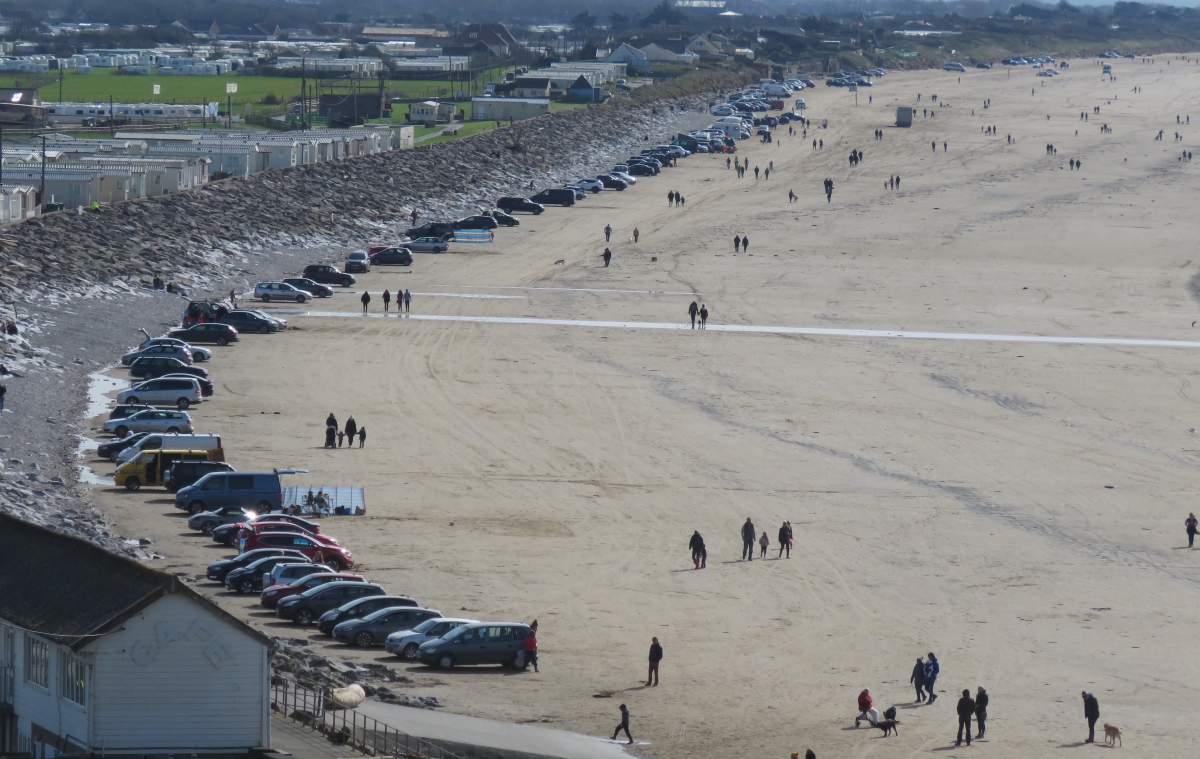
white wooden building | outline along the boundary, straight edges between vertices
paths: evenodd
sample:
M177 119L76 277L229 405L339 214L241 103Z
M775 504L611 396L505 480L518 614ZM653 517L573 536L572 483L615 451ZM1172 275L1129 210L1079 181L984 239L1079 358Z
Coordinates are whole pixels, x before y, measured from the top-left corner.
M110 755L227 757L270 745L270 641L195 592L176 577L108 552L94 545L0 513L0 753L32 753L36 759L52 759L57 756Z

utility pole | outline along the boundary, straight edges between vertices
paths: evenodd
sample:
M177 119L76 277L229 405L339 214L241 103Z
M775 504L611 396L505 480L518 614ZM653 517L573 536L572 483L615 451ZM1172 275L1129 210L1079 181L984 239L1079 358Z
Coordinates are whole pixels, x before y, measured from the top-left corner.
M302 77L301 100L301 124L302 128L307 128L307 98L306 75L306 57L302 57Z
M46 136L42 134L41 138L42 142L41 159L41 184L39 198L41 212L45 213L46 200L45 199L46 163Z
M63 101L63 69L60 62L59 69L59 98L58 98L60 105Z
M0 187L4 186L3 185L3 127L1 122L0 125Z
M114 109L113 102L113 98L110 94L110 113L109 117L110 129L110 137L115 137ZM43 140L44 143L44 137Z
M231 95L227 94L227 129L231 129L231 119L232 115L231 104Z

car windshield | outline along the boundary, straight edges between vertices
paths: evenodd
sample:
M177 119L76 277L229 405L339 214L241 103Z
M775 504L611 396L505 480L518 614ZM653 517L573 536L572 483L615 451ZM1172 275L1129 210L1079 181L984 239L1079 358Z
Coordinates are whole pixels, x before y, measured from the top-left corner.
M386 607L376 611L364 617L363 620L368 622L372 622L391 613L408 607L402 607L395 606L391 607Z
M445 635L442 639L449 641L458 638L472 628L464 625L456 628Z
M413 628L414 632L421 633L423 634L441 622L441 620L437 618L432 618L427 620L426 620Z

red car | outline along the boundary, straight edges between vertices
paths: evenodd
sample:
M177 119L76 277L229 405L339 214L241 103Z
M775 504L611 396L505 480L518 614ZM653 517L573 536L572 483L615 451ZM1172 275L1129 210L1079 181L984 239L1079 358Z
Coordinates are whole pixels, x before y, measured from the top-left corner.
M364 578L360 575L348 573L314 573L298 580L293 584L277 584L265 588L260 595L260 605L269 608L274 608L282 598L298 594L312 588L330 582L355 581L364 582Z
M286 548L299 551L314 562L327 565L334 571L342 571L353 567L353 558L351 552L344 547L326 542L323 536L310 535L297 532L254 532L251 525L251 534L238 539L238 552L244 552L258 548Z
M281 532L298 533L319 540L320 542L336 546L340 545L339 541L330 536L319 533L319 528L315 530L309 529L288 521L259 520L254 522L243 523L237 533L236 540L240 542L243 538L249 538L252 534L259 535L272 532Z

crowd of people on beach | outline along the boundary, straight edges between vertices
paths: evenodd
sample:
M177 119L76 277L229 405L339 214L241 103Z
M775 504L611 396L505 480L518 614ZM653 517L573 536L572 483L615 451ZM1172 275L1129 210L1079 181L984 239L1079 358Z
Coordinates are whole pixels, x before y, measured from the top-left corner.
M406 289L401 291L399 288L395 294L396 312L397 314L409 312L411 307L411 295L410 291ZM393 298L392 294L387 288L381 293L381 298L383 305L383 310L385 314L389 313L390 308ZM372 299L369 291L364 291L360 298L364 315L368 314L370 304Z
M342 448L344 440L347 448L353 448L356 436L361 449L365 447L366 433L365 425L360 427L351 414L347 420L343 429L339 427L337 419L331 411L326 420L324 448Z

